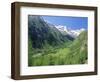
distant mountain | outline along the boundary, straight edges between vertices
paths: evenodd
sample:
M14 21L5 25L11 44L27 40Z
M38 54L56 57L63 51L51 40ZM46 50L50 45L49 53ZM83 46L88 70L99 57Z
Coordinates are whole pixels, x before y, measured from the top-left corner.
M65 26L60 25L56 25L58 26L55 26L61 33L70 35L71 36L74 38L77 38L75 37L79 36L79 35L82 31L86 31L85 30L84 28L74 30L70 29Z
M73 40L73 37L69 36L71 35L66 35L62 34L57 28L56 29L54 25L50 24L45 21L44 20L41 16L34 16L30 15L29 17L28 15L28 33L29 37L28 35L29 38L32 42L32 46L35 48L41 48L45 45L47 44L50 45L54 46L63 44L63 43L68 41Z

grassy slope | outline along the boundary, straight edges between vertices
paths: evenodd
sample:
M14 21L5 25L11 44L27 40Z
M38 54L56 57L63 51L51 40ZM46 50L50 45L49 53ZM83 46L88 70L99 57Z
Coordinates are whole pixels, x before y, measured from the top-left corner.
M73 42L67 42L60 46L54 47L50 46L49 44L45 44L43 49L38 49L38 48L36 49L32 48L31 44L31 40L29 40L29 66L35 66L50 65L61 65L68 64L66 65L71 64L82 64L86 63L87 57L87 39L86 34L88 34L84 32L78 37L80 38L78 38Z
M67 54L70 52L69 48L67 48L61 47L63 48L59 47L61 48L55 47L56 48L49 46L51 45L47 45L42 49L32 49L34 50L30 51L29 56L30 60L29 58L29 65L32 66L46 65L61 65L65 64L65 59L67 58Z
M87 39L86 34L88 34L84 32L73 42L72 43L69 36L63 36L54 26L47 24L44 20L37 16L29 16L29 22L28 20L29 25L28 32L29 30L28 49L28 64L29 66L33 66L50 65L56 65L73 64L79 64L86 63L87 57Z

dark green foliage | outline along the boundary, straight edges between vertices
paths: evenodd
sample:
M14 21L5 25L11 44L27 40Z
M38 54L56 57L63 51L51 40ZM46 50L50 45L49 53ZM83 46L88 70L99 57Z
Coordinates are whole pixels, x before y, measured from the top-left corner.
M33 53L32 43L29 37L28 42L28 55L29 53L28 57L28 61L29 59L28 64L29 66L33 64L32 63L31 61L34 59L32 59Z
M42 17L38 16L29 16L28 19L29 19L28 22L28 26L29 24L28 29L28 66L38 66L55 65L64 65L68 64L66 65L75 64L82 64L87 63L88 56L86 55L88 54L87 51L87 32L85 31L83 32L74 40L71 36L63 34L57 30L54 26L49 24L44 21Z
M31 37L32 43L33 48L43 48L43 46L45 43L45 41L49 44L53 46L60 45L64 42L67 41L72 40L72 38L67 35L66 36L62 34L62 33L58 31L58 29L54 27L54 26L47 23L41 18L43 17L37 16L28 16L28 25L29 33L28 31L29 35L30 39Z

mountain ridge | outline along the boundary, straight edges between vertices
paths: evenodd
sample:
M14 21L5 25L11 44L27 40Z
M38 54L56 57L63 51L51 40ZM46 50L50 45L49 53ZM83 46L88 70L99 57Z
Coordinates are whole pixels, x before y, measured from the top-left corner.
M88 55L87 50L87 32L86 30L81 32L77 38L74 38L68 34L67 34L63 32L61 32L53 25L44 21L44 19L40 16L28 16L28 66L39 66L56 65L66 65L79 64L83 64L88 63L87 60L88 58L87 53Z
M70 35L74 38L77 38L75 37L79 36L79 35L82 31L86 31L85 30L84 28L78 29L76 29L74 30L62 25L55 25L56 28L63 33L63 32Z
M42 48L42 44L43 46L46 42L47 43L51 45L55 45L53 46L58 45L59 45L66 41L73 40L73 38L71 36L67 35L63 35L58 29L53 26L55 25L51 25L44 21L42 17L38 16L30 16L27 18L29 19L28 22L29 27L28 25L29 31L28 30L29 36L32 40L33 47L35 47L40 48L38 47ZM38 45L37 43L38 41Z

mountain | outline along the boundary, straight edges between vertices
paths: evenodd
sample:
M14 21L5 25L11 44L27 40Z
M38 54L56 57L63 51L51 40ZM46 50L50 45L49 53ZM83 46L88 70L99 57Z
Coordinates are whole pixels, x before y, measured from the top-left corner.
M79 64L83 64L87 63L88 58L87 47L88 47L87 44L87 31L83 29L77 30L71 30L65 27L61 26L57 27L45 21L44 20L41 16L35 16L29 15L28 18L28 66L39 66L56 65L68 65ZM73 35L76 33L77 38L73 38Z
M73 39L70 35L64 35L56 28L55 27L55 26L44 21L44 19L40 16L35 16L29 15L28 18L28 35L30 36L28 36L32 41L32 46L35 48L41 48L45 45L48 44L54 46L64 44L62 43L66 42L70 40L74 40Z
M80 33L80 34L73 42L70 46L71 52L68 54L72 54L71 55L74 59L73 58L73 63L74 61L77 62L81 62L81 64L86 63L87 59L88 59L87 54L88 54L87 49L87 37L88 39L87 35L87 31L84 31Z
M65 26L59 25L54 26L62 33L65 34L67 34L73 37L73 38L77 38L75 37L79 36L79 35L82 31L86 31L85 30L84 28L74 30L70 29Z

